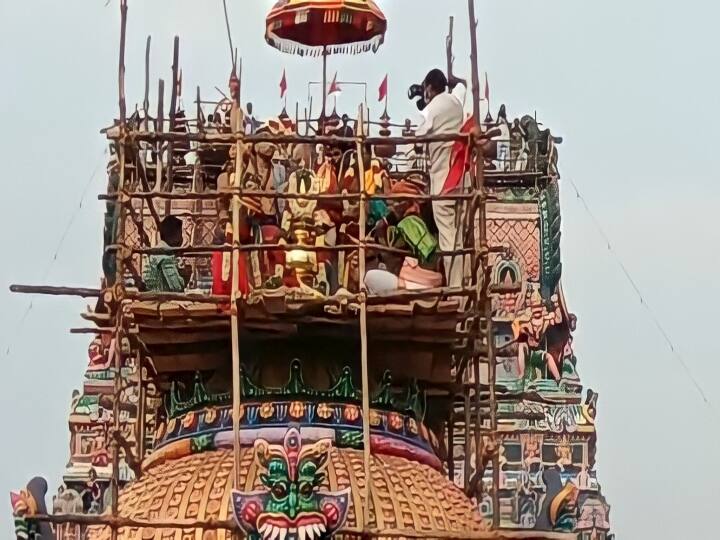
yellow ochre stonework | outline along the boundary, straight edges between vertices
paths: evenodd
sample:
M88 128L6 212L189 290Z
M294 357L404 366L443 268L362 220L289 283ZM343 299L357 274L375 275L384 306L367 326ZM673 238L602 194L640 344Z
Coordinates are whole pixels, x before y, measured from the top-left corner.
M429 467L398 457L373 455L371 468L373 483L371 493L371 509L376 521L368 525L372 528L426 531L479 532L487 529L476 509L460 490L440 473ZM122 517L155 520L210 519L230 519L230 497L233 486L233 450L219 450L206 452L166 462L147 471L140 480L130 484L120 493L119 510ZM351 528L363 527L362 514L357 514L355 508L362 508L365 483L362 451L333 448L325 482L322 487L335 491L350 487L352 500L346 527ZM164 530L124 528L119 531L119 540L229 540L230 534L225 531L203 533L195 529ZM252 449L243 448L240 462L242 482L240 489L251 490L262 488ZM110 529L92 531L91 540L106 540L110 538Z

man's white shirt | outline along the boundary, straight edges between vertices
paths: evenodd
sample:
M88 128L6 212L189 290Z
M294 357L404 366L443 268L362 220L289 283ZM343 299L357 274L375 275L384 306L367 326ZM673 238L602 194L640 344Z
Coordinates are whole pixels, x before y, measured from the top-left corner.
M464 105L466 94L466 86L458 83L450 93L446 92L435 96L422 112L423 120L416 132L417 136L459 133L464 123ZM449 172L453 142L434 142L428 144L428 154L430 162L431 194L437 194L441 192Z

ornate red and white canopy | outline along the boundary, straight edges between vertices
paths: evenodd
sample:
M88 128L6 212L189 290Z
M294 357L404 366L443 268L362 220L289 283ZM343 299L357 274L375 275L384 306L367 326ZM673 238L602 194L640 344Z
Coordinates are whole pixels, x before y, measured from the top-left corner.
M266 18L266 39L269 44L283 52L308 56L318 56L324 54L355 54L371 50L375 52L383 42L387 26L387 20L373 0L279 0Z

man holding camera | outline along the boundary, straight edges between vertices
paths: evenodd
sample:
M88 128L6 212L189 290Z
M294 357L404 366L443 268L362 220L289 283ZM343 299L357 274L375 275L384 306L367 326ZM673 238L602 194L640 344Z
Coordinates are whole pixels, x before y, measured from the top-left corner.
M422 97L417 102L423 116L423 121L416 131L417 136L459 133L465 124L464 106L466 87L466 82L451 75L449 80L441 70L433 69L426 76L421 87L417 85L411 88L409 92L410 98L419 97L422 88ZM463 188L463 178L453 178L453 151L455 144L451 141L446 142L432 142L428 144L428 155L430 163L430 194L437 195L451 193ZM461 225L462 221L461 205L457 200L432 201L434 217L438 231L439 248L443 251L459 250L463 245ZM465 257L459 256L444 256L445 277L448 287L463 287Z

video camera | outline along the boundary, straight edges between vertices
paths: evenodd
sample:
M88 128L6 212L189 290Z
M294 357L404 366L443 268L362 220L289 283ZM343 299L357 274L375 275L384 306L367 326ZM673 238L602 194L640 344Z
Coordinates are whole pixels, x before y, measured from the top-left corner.
M412 84L408 90L408 99L413 100L417 100L416 103L418 110L423 111L427 105L427 102L425 101L424 94L425 94L423 85L418 84Z

